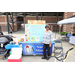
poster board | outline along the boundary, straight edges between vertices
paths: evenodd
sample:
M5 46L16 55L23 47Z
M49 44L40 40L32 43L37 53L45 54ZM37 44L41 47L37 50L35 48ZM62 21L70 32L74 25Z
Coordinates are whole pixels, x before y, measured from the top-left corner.
M38 43L42 42L43 34L45 30L45 26L46 26L44 19L43 21L37 20L28 20L28 24L25 24L25 42L28 43Z

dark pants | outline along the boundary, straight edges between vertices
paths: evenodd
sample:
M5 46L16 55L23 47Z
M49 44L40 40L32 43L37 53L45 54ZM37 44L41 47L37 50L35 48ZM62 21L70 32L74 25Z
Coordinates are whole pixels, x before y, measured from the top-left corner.
M50 51L51 47L49 47L49 44L44 44L43 49L43 54L45 58L46 56L46 48L48 48L48 56L52 55L51 54Z

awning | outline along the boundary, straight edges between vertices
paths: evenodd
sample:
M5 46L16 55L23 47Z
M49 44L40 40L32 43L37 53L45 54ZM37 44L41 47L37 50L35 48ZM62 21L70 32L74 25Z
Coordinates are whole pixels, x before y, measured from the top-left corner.
M75 24L75 15L73 16L68 18L57 22L57 25L61 25L68 24Z

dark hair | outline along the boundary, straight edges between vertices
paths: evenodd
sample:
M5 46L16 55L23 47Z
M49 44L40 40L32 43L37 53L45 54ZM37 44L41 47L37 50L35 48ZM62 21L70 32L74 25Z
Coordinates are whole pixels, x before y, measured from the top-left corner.
M3 33L0 34L3 35Z
M47 28L48 27L50 31L50 25L46 25L45 28Z
M0 32L0 35L4 35L3 32Z
M11 34L13 33L11 32L10 32Z

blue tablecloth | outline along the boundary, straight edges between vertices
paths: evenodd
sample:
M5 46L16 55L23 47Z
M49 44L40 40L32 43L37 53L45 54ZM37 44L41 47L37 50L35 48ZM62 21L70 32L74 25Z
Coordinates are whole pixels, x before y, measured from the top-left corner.
M6 50L16 47L20 47L19 43L18 45L14 44L14 45L7 44L5 47L5 49L8 49Z
M6 50L16 47L20 47L21 42L22 43L21 40L18 44L14 44L14 45L7 44L5 47L5 49L8 49Z

